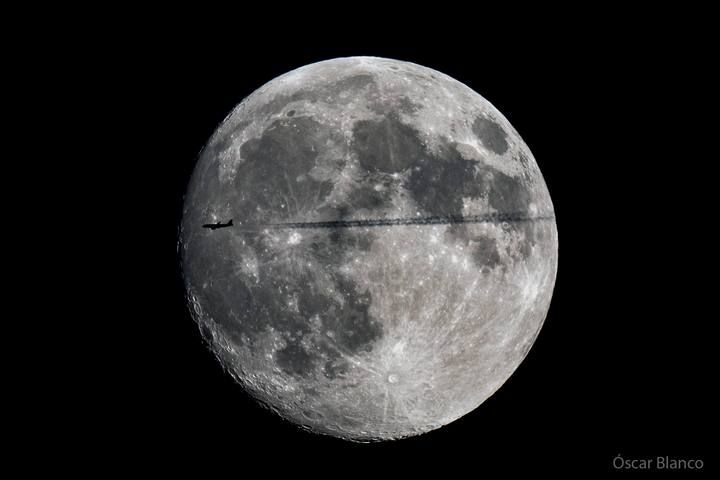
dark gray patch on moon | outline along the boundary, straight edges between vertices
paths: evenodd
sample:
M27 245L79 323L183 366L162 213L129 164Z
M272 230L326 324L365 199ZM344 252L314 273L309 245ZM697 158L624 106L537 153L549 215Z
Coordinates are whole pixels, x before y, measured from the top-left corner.
M475 171L477 162L465 159L459 153L454 146L443 141L439 154L434 154L425 150L410 175L407 186L417 204L429 215L462 215L463 197L477 197L483 193L483 187L482 178L476 178Z
M235 181L236 192L234 210L243 214L243 219L260 223L271 220L283 220L302 213L312 211L317 205L318 201L326 197L332 189L332 183L327 181L317 181L308 174L316 164L318 153L324 148L327 137L333 134L326 128L310 117L292 117L294 118L276 120L262 134L259 138L248 140L241 148L241 154L245 162L238 166Z
M354 353L370 350L374 342L382 336L382 325L370 315L369 308L372 302L372 296L369 291L357 292L358 286L346 277L338 276L336 280L340 292L342 292L346 301L342 308L333 316L329 318L329 328L335 332L334 336L337 340L337 343L347 351Z
M380 100L373 96L368 104L369 109L377 114L385 116L392 115L396 117L398 113L404 114L411 117L417 113L422 109L422 105L413 101L406 96L399 96L395 98Z
M327 234L317 235L309 243L307 247L321 264L328 263L337 265L344 261L347 254L351 252L360 251L365 252L370 250L373 240L373 236L370 232L365 232L355 229L332 229Z
M356 122L353 132L353 148L362 167L367 171L390 174L411 170L406 187L424 214L432 216L461 216L464 197L477 198L484 194L488 196L490 204L496 211L516 215L527 215L530 201L530 192L521 180L507 175L487 165L463 158L451 141L441 139L438 153L431 152L424 143L418 131L401 121L394 115L389 115L378 121L364 120ZM365 186L357 191L353 204L357 208L380 208L386 203L381 194ZM517 229L528 230L527 225L517 225ZM530 251L525 249L524 254Z
M282 349L277 351L275 355L277 363L286 373L301 376L307 372L312 371L314 367L314 357L309 353L298 343L291 343Z
M421 105L417 103L412 101L408 98L402 95L397 102L397 109L401 112L409 115L413 115L421 109Z
M356 209L364 209L376 211L386 207L390 204L393 191L388 187L383 186L381 189L377 189L366 184L353 189L348 196L348 205L352 206Z
M336 82L332 83L328 89L329 92L336 95L346 91L358 91L366 87L375 83L375 77L370 74L358 74L356 75L350 76Z
M322 368L323 374L326 378L330 379L342 377L348 373L350 366L349 362L342 357L339 356L327 361L326 361Z
M521 178L510 176L495 169L483 169L484 176L482 177L486 185L484 189L487 192L490 205L499 212L514 213L527 213L532 199L530 191Z
M497 154L504 154L508 148L508 144L506 140L507 134L496 122L483 116L478 116L472 125L472 130L485 147Z
M426 215L462 215L463 197L478 197L487 193L491 206L499 212L522 215L527 214L530 196L527 186L523 185L521 180L507 175L491 167L473 160L465 159L458 151L455 144L440 137L439 153L431 152L426 146L417 130L398 119L395 115L389 115L378 121L364 120L355 123L352 148L356 153L361 166L369 172L398 173L410 169L410 175L406 186L417 203ZM372 202L375 194L365 187L365 200L355 199L361 203Z
M280 264L269 269L256 283L246 282L236 278L226 283L224 288L202 289L199 295L201 301L209 306L209 314L222 330L237 344L242 344L249 340L248 348L258 353L254 340L271 329L282 336L285 346L276 352L276 363L285 372L294 376L311 376L320 366L329 364L334 367L324 371L326 376L340 375L347 367L341 354L353 355L368 350L382 335L382 325L370 315L368 310L372 300L369 291L360 291L355 282L338 274L332 275L334 289L342 300L330 296L314 287L317 283L312 275L294 272L291 264ZM227 272L232 269L232 263L228 257L219 257L218 261L192 265L193 269L208 270L190 272L194 274L218 275L218 270ZM319 318L319 328L317 334L312 334L309 319L314 317ZM296 302L296 309L290 308L290 301Z
M522 177L513 177L493 169L486 178L488 184L487 193L490 205L499 212L512 212L529 216L530 203L532 202L532 195L527 185L523 182ZM525 221L523 222L515 222L508 224L508 228L521 232L525 240L519 244L520 259L524 259L529 256L536 242L535 233L538 229L535 221Z
M422 144L419 140L417 131L399 120L396 115L389 115L378 121L370 120L359 120L353 128L353 140L352 147L356 152L361 166L368 171L378 171L388 173L395 173L400 172L415 164L424 152Z
M501 260L496 241L492 238L484 236L475 238L474 244L475 243L473 251L473 258L477 266L481 268L486 267L492 269L501 264Z

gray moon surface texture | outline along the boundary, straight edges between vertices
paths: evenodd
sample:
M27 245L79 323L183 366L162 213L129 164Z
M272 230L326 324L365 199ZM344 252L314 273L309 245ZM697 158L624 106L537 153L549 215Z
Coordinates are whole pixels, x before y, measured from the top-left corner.
M505 117L485 99L463 84L439 72L411 63L375 57L354 57L329 60L305 66L274 79L247 97L219 126L200 155L186 194L178 244L190 310L223 367L256 399L285 418L311 431L360 442L390 440L421 434L447 424L474 410L503 384L523 360L539 332L549 309L557 268L557 232L550 195L532 153ZM233 219L232 227L209 229L202 225Z

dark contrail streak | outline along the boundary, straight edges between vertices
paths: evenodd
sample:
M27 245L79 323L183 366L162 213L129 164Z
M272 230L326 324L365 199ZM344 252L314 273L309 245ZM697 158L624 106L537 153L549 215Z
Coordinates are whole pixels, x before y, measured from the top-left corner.
M523 214L501 213L491 213L493 214L464 216L460 215L451 215L420 217L375 219L346 220L311 222L295 222L266 224L266 226L275 229L311 229L334 228L373 227L404 225L436 225L449 224L507 222L518 222L552 220L555 216L530 216Z
M266 229L327 229L372 227L418 225L445 225L471 223L510 223L553 220L555 215L544 215L532 216L522 213L492 213L490 214L465 216L461 215L449 215L401 218L389 218L303 222L292 222L257 224L244 224L240 222L235 225L227 225L228 229L234 228L246 232L256 232Z

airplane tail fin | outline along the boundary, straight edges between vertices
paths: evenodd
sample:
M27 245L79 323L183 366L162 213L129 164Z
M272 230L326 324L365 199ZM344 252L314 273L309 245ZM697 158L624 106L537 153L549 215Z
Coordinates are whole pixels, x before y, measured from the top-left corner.
M229 226L233 226L233 220L231 219L228 224Z

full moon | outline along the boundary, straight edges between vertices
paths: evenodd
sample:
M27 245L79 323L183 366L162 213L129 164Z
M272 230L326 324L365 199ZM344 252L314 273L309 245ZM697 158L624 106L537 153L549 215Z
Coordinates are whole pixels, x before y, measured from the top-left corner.
M448 424L477 408L507 380L533 345L548 312L557 270L557 233L551 197L532 153L505 117L485 99L465 85L437 71L408 62L372 57L338 58L305 66L270 81L241 102L215 131L200 155L186 194L178 243L188 302L203 335L226 370L257 400L284 418L314 432L362 442L389 440L421 434Z

